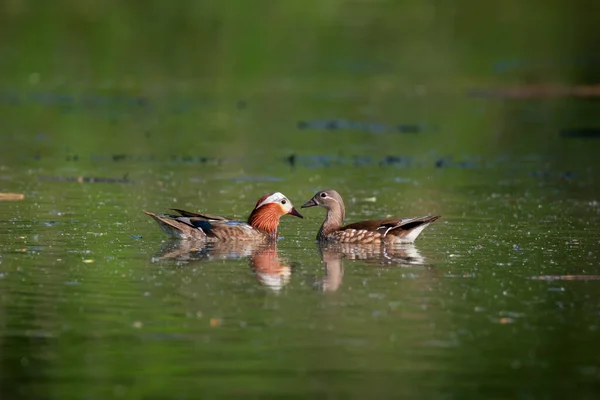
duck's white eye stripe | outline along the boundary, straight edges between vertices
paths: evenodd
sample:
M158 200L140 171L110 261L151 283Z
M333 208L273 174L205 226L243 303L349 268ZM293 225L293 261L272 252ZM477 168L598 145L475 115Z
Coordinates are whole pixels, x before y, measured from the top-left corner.
M277 192L271 195L261 202L256 208L260 208L262 206L266 204L279 202L280 201L287 198L282 194L283 193Z

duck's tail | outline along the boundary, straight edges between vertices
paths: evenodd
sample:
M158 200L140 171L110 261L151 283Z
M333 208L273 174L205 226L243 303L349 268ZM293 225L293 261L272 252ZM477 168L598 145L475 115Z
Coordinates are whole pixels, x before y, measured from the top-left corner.
M205 232L177 219L173 219L172 217L160 216L146 211L142 211L146 214L153 218L164 232L168 235L175 238L187 240L192 239L202 239L206 238Z

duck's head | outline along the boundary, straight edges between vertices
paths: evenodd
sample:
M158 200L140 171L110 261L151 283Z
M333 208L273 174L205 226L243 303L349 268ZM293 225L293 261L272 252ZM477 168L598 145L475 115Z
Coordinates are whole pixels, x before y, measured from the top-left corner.
M341 197L338 192L332 189L328 189L326 190L322 190L318 192L308 201L301 206L301 208L306 208L310 207L319 206L326 208L328 210L335 209L340 208L338 209L344 210L345 209L343 201Z
M278 214L279 216L288 215L292 215L300 218L304 218L294 207L292 203L286 196L279 192L274 193L266 194L258 200L256 205L254 211L266 212Z
M271 236L276 237L280 217L289 214L300 218L304 218L294 207L291 201L286 196L279 192L267 194L259 199L252 213L249 218L248 223L255 228L269 233Z

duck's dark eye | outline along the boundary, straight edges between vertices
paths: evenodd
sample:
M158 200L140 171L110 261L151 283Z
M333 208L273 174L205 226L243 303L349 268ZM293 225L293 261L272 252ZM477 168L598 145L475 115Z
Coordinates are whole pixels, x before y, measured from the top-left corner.
M285 199L281 201L281 204L285 205L287 202Z
M327 197L327 194L323 192L323 193L320 194L320 197L324 198Z

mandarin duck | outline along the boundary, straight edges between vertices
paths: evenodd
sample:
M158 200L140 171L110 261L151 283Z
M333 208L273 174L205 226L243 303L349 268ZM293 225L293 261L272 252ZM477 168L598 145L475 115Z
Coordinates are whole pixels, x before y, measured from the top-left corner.
M196 213L178 209L172 209L180 215L158 215L144 211L148 215L154 219L165 233L178 239L201 240L208 242L227 241L249 241L272 240L277 239L277 233L280 217L287 214L302 218L301 214L296 210L290 200L280 192L267 194L259 199L247 222L236 221L231 219L216 215Z
M345 207L341 196L333 189L318 191L311 199L301 206L301 208L320 206L326 208L326 217L317 235L317 240L344 243L369 244L385 243L389 244L412 243L429 224L437 220L441 216L430 216L411 218L393 218L377 220L362 221L343 226L345 214Z

